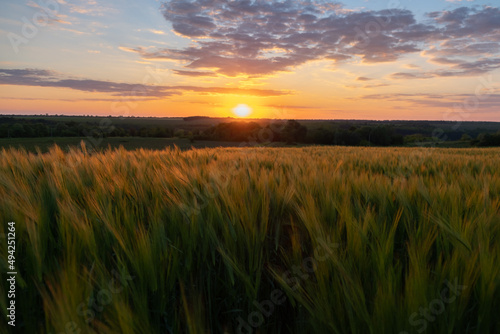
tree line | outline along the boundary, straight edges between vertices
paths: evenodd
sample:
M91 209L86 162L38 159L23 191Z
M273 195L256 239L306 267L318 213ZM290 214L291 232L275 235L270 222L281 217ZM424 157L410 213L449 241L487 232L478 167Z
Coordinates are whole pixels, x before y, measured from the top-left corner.
M86 121L38 119L7 117L0 117L0 138L72 137L124 137L187 138L192 141L201 140L264 143L275 142L326 145L369 146L387 146L416 145L436 141L432 136L414 132L422 129L422 133L427 133L429 129L417 128L412 132L390 123L363 125L355 122L351 124L347 122L331 126L326 123L316 127L307 127L295 120L284 120L267 123L251 121L230 121L221 123L201 129L193 129L188 126L191 120L200 120L196 118L186 120L186 128L181 128L154 122L138 125L133 122L122 124L114 124L108 120L110 125L102 126L102 122L87 119ZM500 131L493 133L479 133L475 138L464 132L460 140L474 146L482 147L491 146L500 146Z
M175 131L172 127L158 126L144 126L140 127L131 125L118 125L104 126L99 122L95 121L87 122L63 121L51 121L43 119L25 119L2 117L0 120L0 138L27 138L50 137L144 137L171 138L175 136Z

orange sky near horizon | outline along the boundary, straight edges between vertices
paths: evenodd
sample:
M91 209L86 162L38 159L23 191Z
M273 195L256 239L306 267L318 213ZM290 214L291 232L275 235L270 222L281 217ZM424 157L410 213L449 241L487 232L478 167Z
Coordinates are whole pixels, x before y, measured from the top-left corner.
M0 114L49 114L178 117L194 116L237 117L233 109L242 103L253 109L248 118L494 121L500 121L500 10L484 1L423 1L418 4L403 4L396 1L393 7L371 1L355 0L345 4L324 0L300 2L296 1L215 1L209 5L200 0L145 1L141 4L128 0L82 1L47 0L46 6L30 1L25 4L12 0L6 0L1 4L0 33L5 37L0 40Z

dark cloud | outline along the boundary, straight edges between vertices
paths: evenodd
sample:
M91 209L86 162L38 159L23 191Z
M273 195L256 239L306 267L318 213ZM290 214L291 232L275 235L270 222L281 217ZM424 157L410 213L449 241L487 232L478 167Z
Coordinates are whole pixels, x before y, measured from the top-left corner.
M287 70L314 60L327 59L335 61L345 61L357 56L368 62L385 62L394 60L402 55L420 50L417 45L398 37L393 33L404 31L416 22L411 11L397 9L362 12L345 11L342 5L316 1L297 1L197 0L174 0L163 3L162 9L164 16L171 24L176 33L191 38L195 43L188 47L180 49L170 48L151 50L140 48L129 49L148 59L165 59L184 62L187 69L212 69L218 73L230 76L245 75L264 75Z
M394 79L423 79L435 77L432 73L418 72L398 72L397 73L393 73L390 77Z
M462 111L477 112L487 112L496 110L500 104L500 94L491 92L490 94L484 95L480 98L474 94L403 94L381 94L365 95L360 98L367 99L398 102L407 102L420 107L424 106L427 107L444 108L458 112Z
M58 98L57 101L66 102L84 102L82 101L90 102L88 101L95 102L116 102L117 98L96 98L74 99L66 99ZM0 97L0 100L9 100L32 101L54 101L54 99L52 98L41 98L9 97ZM148 97L150 98L134 98L134 102L139 102L155 100L155 98Z
M435 57L437 58L432 58L429 60L433 63L444 65L452 65L461 64L462 62L461 60L453 59L442 57Z
M374 84L356 85L351 85L353 84L348 85L344 85L344 87L349 88L356 89L363 88L368 89L375 88L391 86L389 84L385 83L376 83Z
M500 68L500 58L486 58L475 61L459 63L453 67L457 68L462 75L479 75Z
M384 83L377 83L379 84L374 84L364 85L363 88L371 88L386 87L391 85Z
M441 64L452 65L447 69L443 70L443 69L431 71L407 72L400 72L392 74L390 77L394 79L426 79L440 77L451 77L460 76L464 77L469 76L478 76L500 68L500 58L486 58L473 61L468 61L454 60L443 58L434 58L433 61Z
M487 40L490 37L494 37L498 38L498 31L500 28L500 9L486 6L482 8L472 8L464 7L458 8L452 11L434 12L429 15L434 18L437 23L443 25L442 29L445 35L450 38L475 37L482 37L483 40Z
M438 47L433 47L423 52L423 55L433 58L446 57L460 57L461 59L474 58L495 55L500 53L500 47L499 43L485 42L487 43L477 43L467 39L460 39L456 40L449 40L443 43Z
M108 81L85 79L69 79L58 73L50 71L35 69L0 69L0 85L9 85L32 86L44 87L65 88L87 92L91 92L110 93L114 96L131 96L154 97L167 97L175 94L175 92L164 87L160 86L137 85L125 83L119 83Z
M351 11L344 8L342 4L308 0L265 1L261 0L173 0L162 3L162 11L165 19L171 23L175 32L191 39L193 43L187 48L167 48L151 50L138 47L131 50L148 59L164 59L181 62L190 70L211 69L217 73L230 76L245 75L266 75L281 71L287 71L310 61L324 59L341 62L360 57L365 63L391 62L407 54L428 50L430 45L443 44L431 50L437 53L432 57L475 56L499 52L500 30L500 13L498 8L486 7L462 7L454 10L429 13L427 23L417 22L412 11L400 9L390 9L375 11ZM456 40L461 40L461 45L450 45Z
M173 70L174 73L178 75L184 76L199 77L211 77L216 76L215 73L211 72L192 71L178 70Z
M268 97L269 96L278 96L292 94L288 91L260 89L245 89L225 87L172 86L162 86L122 83L107 81L84 79L67 79L62 75L55 72L37 69L0 69L0 85L12 85L63 88L67 88L80 91L89 92L108 93L114 96L136 97L149 98L163 98L175 95L180 95L186 92L195 92L203 94L227 94Z
M422 79L438 77L469 76L481 75L500 68L500 8L486 7L481 8L475 7L471 8L463 7L450 11L434 12L427 15L435 21L435 30L424 40L431 43L439 42L438 46L433 46L423 51L423 55L430 57L429 61L435 64L449 66L446 68L432 71L420 72L394 73L391 78L402 79Z
M178 91L188 91L197 92L205 94L224 94L239 95L256 96L265 97L287 95L292 94L292 92L288 91L264 89L244 89L240 88L220 87L208 87L186 86L171 86L170 89Z

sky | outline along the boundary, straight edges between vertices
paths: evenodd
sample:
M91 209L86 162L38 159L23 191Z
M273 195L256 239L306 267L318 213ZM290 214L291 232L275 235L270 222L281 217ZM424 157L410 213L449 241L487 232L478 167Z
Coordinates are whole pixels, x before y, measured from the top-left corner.
M500 121L500 10L497 0L356 0L339 2L323 0L204 0L142 1L122 0L0 0L0 114L44 114L179 117L191 116L236 117L235 111L246 105L250 118L486 121Z

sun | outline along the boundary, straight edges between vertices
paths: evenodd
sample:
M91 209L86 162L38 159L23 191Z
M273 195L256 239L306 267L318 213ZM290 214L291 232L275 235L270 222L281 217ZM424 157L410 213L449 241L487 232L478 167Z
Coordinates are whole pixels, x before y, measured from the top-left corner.
M239 104L239 105L232 109L233 113L240 117L246 117L251 114L252 110L250 107L244 104Z

